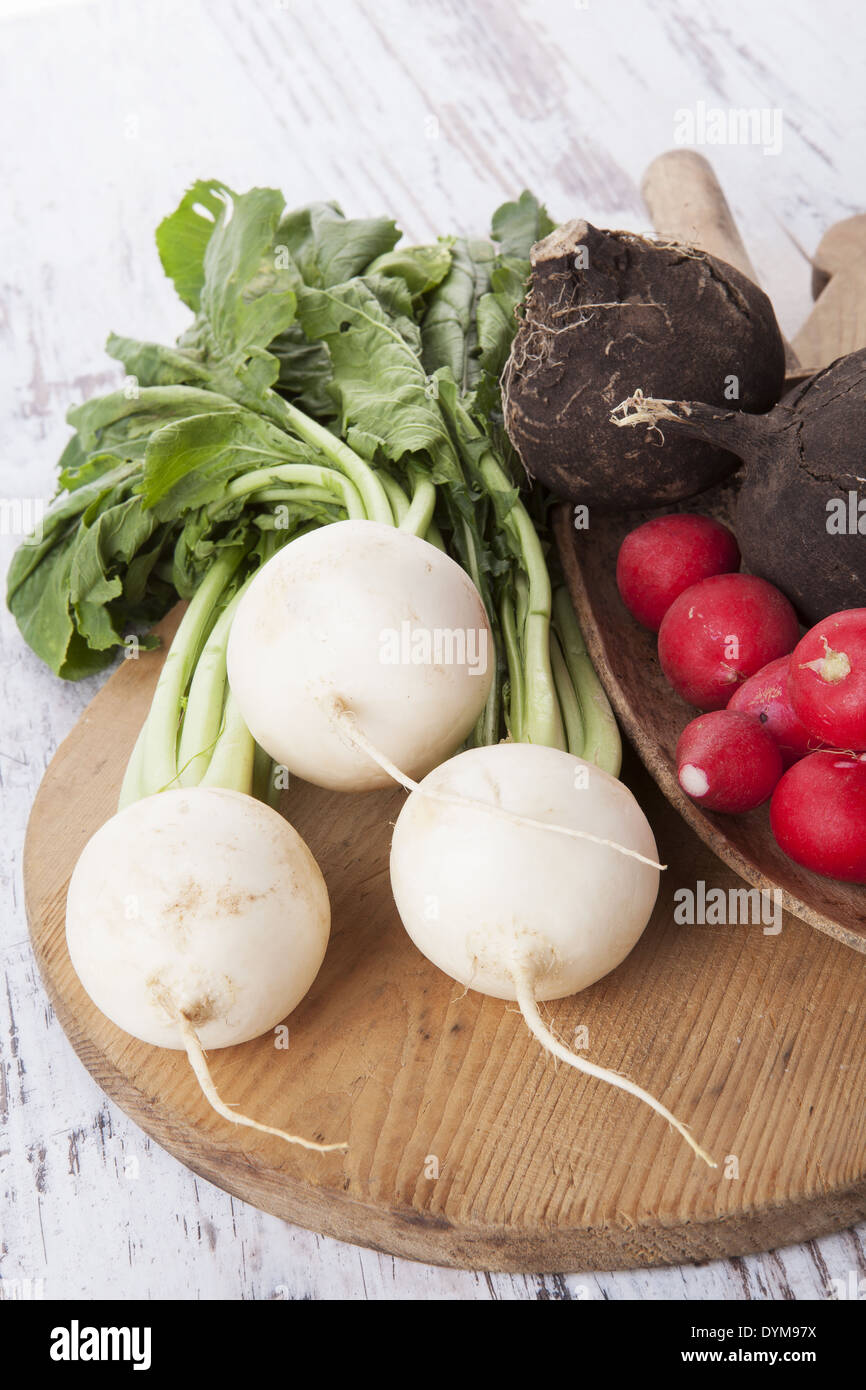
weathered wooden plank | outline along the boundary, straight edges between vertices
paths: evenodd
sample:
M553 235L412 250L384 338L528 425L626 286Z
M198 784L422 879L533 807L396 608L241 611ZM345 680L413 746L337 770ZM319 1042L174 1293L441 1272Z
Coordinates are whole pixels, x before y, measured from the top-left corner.
M483 231L495 201L529 183L557 213L644 227L637 185L649 160L673 143L676 110L697 104L780 107L785 117L783 153L774 158L751 146L706 146L784 329L791 334L809 311L808 270L782 227L810 251L828 224L862 209L862 9L850 0L834 3L834 21L807 0L786 5L783 24L773 7L733 0L722 9L667 0L573 3L569 0L412 0L308 6L296 0L118 3L21 11L0 24L4 196L0 210L0 462L3 496L50 495L66 404L110 383L115 371L101 351L108 328L165 339L187 317L160 273L152 230L191 179L213 173L242 188L257 182L281 185L292 201L336 196L350 213L391 212L414 238L449 230ZM689 1269L539 1280L425 1269L293 1230L191 1177L105 1101L68 1048L35 977L22 914L18 862L22 828L42 770L96 686L63 687L28 654L5 613L0 624L0 790L4 984L0 994L0 1278L44 1278L46 1294L92 1297L122 1289L130 1296L563 1297L746 1297L826 1296L830 1279L866 1269L862 1232L739 1262Z

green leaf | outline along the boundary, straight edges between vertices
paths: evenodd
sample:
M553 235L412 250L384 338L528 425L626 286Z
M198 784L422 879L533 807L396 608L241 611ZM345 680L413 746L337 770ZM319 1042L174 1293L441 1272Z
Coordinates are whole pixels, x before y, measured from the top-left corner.
M121 362L128 376L134 378L139 388L200 383L205 387L213 377L207 366L190 351L120 336L112 333L107 339L106 348L108 355Z
M524 190L517 201L503 204L493 213L491 235L499 243L501 256L529 261L531 246L554 230L555 224L544 207L529 190Z
M476 381L474 405L475 412L489 428L495 419L494 433L502 435L500 381L518 325L517 317L525 296L530 270L530 262L512 258L498 257L491 274L491 290L479 300L477 311L478 352L480 373Z
M478 301L490 288L490 276L495 258L494 247L487 241L458 239L452 249L452 264L448 275L432 295L421 326L424 366L431 375L440 367L446 366L463 391L471 389L478 377L476 316Z
M516 310L524 298L529 269L529 262L498 261L492 273L490 292L481 297L477 311L477 329L480 367L498 379L506 362L517 327Z
M247 471L290 462L318 461L308 447L248 410L237 410L199 415L167 424L151 436L148 444L142 484L142 494L146 508L156 507L161 518L172 519L187 511L221 499L226 483L236 476Z
M188 387L166 387L162 388L142 388L134 397L122 392L115 392L78 406L68 412L68 420L78 428L61 459L60 486L73 491L113 470L120 463L143 462L149 436L171 420L183 418L198 411L211 412L238 408L234 402L215 393Z
M303 207L285 215L280 222L276 237L277 244L286 248L306 284L315 287L330 287L355 277L377 258L392 250L401 235L394 221L385 218L365 219L346 219L337 204L321 202Z
M286 265L275 250L275 235L284 204L283 195L275 190L259 189L233 198L230 205L223 208L206 246L203 263L204 277L200 294L200 311L221 354L230 361L241 357L245 350L264 347L293 321L295 309L295 288L298 283L298 271L290 259Z
M331 358L334 385L341 404L341 434L353 430L352 438L363 444L367 458L374 443L388 459L396 462L408 454L427 453L434 465L433 481L455 475L456 462L448 433L435 399L439 384L428 376L421 361L421 333L411 318L397 311L406 292L395 291L396 282L377 278L355 279L327 290L304 289L299 295L298 314L308 336L326 342Z
M41 659L60 675L74 680L100 669L112 659L111 647L119 639L116 622L126 616L122 603L114 619L100 612L101 605L122 598L123 582L112 571L121 569L134 547L152 536L158 525L155 517L141 517L141 501L130 496L136 477L135 465L124 465L58 500L45 515L41 542L21 545L13 556L7 579L7 602L25 639Z
M525 190L517 201L504 204L492 215L492 237L500 246L499 252L490 242L460 239L453 246L451 272L432 296L422 325L424 363L430 373L440 366L447 366L464 394L476 397L473 402L484 424L499 407L499 381L517 325L515 313L524 296L529 272L529 248L553 226L545 209L532 194Z
M330 387L332 376L330 359L326 346L321 342L308 340L300 323L294 323L286 331L275 338L268 348L279 362L279 372L275 385L277 390L288 397L300 409L320 420L333 418L337 414L338 408Z
M156 242L162 265L182 301L196 312L200 306L200 297L204 279L204 258L208 243L225 205L226 198L235 198L233 192L218 180L199 180L186 192L177 209L160 223L156 232Z
M400 277L406 284L413 303L417 304L443 281L450 269L452 260L451 247L454 243L454 238L444 238L435 244L398 248L379 257L366 267L365 276Z
M67 420L77 431L82 446L87 453L115 438L128 439L151 433L171 419L179 419L198 413L237 409L236 402L210 391L181 385L162 387L142 387L134 396L119 390L74 407L67 412Z
M124 572L130 560L153 535L157 527L157 519L143 509L140 498L134 495L100 512L89 525L83 526L71 555L68 575L70 603L79 635L93 651L107 651L121 644L127 611L123 604L112 610L112 602L122 597L124 590Z
M195 383L214 390L252 408L266 410L268 394L279 374L279 361L268 349L270 342L288 329L295 317L296 289L302 282L298 268L285 247L277 244L277 230L284 207L283 195L272 189L259 189L237 196L221 185L222 192L214 225L205 242L200 230L190 256L193 261L202 247L200 281L193 293L199 307L195 320L172 349L113 337L109 349L121 358L129 373L146 384ZM184 285L189 288L191 274L189 259L183 263ZM183 210L184 227L195 213L191 206Z

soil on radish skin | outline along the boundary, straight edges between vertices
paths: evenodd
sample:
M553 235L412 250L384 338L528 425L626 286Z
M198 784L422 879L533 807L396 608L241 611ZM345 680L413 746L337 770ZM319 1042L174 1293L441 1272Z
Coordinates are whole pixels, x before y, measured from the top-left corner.
M529 476L538 478L557 496L605 509L668 505L699 493L737 469L739 460L723 448L677 439L660 447L659 430L622 432L610 423L610 411L640 382L647 395L705 400L731 408L725 394L736 377L741 410L767 411L778 401L784 382L784 347L769 299L751 282L730 266L690 247L652 242L629 233L600 231L580 219L558 229L532 249L532 285L503 379L506 427Z

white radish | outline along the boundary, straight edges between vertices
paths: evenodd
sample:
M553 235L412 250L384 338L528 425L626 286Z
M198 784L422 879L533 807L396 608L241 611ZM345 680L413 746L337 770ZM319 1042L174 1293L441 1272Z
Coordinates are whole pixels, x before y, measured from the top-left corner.
M293 1010L309 990L322 963L330 933L330 908L325 882L311 852L292 826L272 808L242 793L217 787L195 787L164 792L133 802L106 823L88 841L73 871L67 898L66 933L71 962L92 1001L115 1025L152 1046L185 1050L209 1102L223 1117L318 1151L346 1147L342 1144L320 1144L261 1124L230 1109L217 1094L203 1052L245 1042L271 1030Z
M390 861L391 883L399 914L412 940L433 963L464 986L518 1004L529 1027L542 1045L568 1064L639 1097L670 1122L709 1166L716 1166L683 1125L658 1100L622 1075L598 1066L562 1045L542 1020L537 1001L561 999L588 987L619 965L642 935L656 901L660 869L653 833L633 794L616 778L568 753L539 745L506 743L467 750L435 769L408 798L395 824Z
M351 520L331 524L291 541L262 567L239 602L229 635L227 663L230 686L246 725L271 758L305 780L332 789L361 791L389 785L390 777L360 745L358 734L411 777L421 777L460 747L482 713L493 681L495 656L488 620L478 592L468 575L444 553L413 534L375 522Z

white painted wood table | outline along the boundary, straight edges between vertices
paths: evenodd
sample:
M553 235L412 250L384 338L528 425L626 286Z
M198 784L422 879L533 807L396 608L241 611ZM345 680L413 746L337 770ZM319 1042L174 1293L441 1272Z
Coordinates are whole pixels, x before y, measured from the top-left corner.
M760 144L708 146L757 268L789 334L810 308L808 267L796 244L811 251L828 224L865 207L863 54L866 14L857 0L727 0L724 6L665 0L305 0L108 0L87 4L0 0L2 179L0 183L0 358L2 498L50 497L67 406L118 381L119 372L102 351L108 329L167 341L187 318L158 265L152 230L195 176L216 176L236 187L278 185L291 204L331 197L353 215L391 213L414 240L447 231L484 232L495 204L529 184L559 217L584 215L603 225L647 227L637 184L650 159L674 143L678 111L757 107L782 113L782 151L766 154ZM156 1147L101 1094L74 1056L44 998L31 956L21 898L20 849L26 817L43 769L98 684L63 685L38 664L4 613L0 654L3 914L0 1016L0 1297L42 1292L46 1297L293 1298L826 1298L837 1280L866 1276L866 1228L775 1254L695 1268L559 1277L490 1276L422 1267L292 1229L199 1180Z

